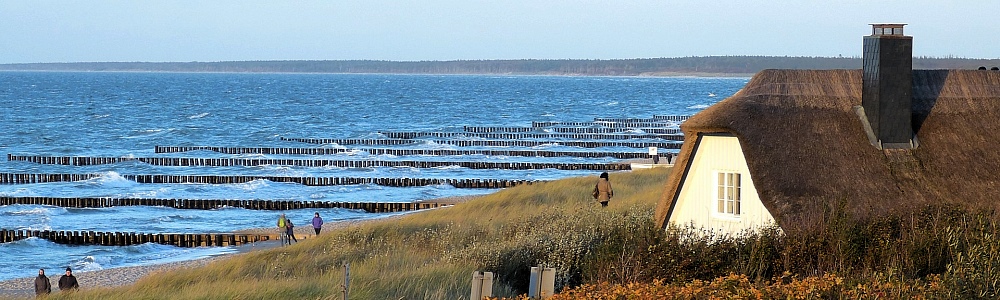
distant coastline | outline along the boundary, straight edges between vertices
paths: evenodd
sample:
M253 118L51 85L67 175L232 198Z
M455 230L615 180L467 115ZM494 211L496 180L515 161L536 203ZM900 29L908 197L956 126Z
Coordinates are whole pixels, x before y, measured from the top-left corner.
M593 60L566 59L562 60L538 60L534 59L512 60L403 61L353 60L305 60L259 61L187 62L93 62L0 64L0 71L96 71L119 72L194 72L227 73L335 73L358 74L456 74L590 76L640 76L663 77L681 76L738 77L748 76L765 69L861 69L861 59L857 57L788 57L766 56L707 56L700 57ZM971 69L1000 66L1000 59L942 58L918 57L913 60L914 69Z

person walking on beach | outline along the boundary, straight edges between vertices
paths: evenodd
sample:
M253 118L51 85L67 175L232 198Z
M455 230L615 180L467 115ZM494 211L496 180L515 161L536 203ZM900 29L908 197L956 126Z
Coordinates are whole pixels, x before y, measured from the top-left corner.
M609 201L613 196L613 190L609 180L609 176L607 172L602 172L600 176L599 180L595 186L592 194L595 199L599 201L602 207L607 207Z
M312 220L312 225L317 236L319 235L323 224L323 220L320 216L318 212L316 212L313 219Z
M293 241L294 240L297 244L297 240L294 235L294 226L291 220L290 219L286 219L285 221L286 225L286 235L288 236L287 241L288 241L288 245L291 245L291 241Z
M288 242L288 237L286 236L287 228L287 219L284 213L282 213L279 217L278 221L277 222L277 226L279 230L279 238L283 246L284 245Z
M68 266L65 271L65 275L64 275L59 279L58 286L61 291L79 290L79 286L76 277L72 275L72 270Z
M49 278L45 274L43 269L39 269L38 275L36 278L34 283L36 296L41 296L46 295L51 293L51 286Z

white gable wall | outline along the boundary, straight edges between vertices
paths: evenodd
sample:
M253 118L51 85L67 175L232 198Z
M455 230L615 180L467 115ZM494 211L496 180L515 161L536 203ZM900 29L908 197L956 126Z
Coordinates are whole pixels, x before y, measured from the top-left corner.
M742 149L737 138L729 135L703 135L691 161L691 166L679 190L679 194L669 218L670 222L678 226L692 225L732 234L748 229L752 229L775 223L773 217L761 202L752 181ZM730 214L719 213L717 208L718 172L741 173L741 213L738 217Z

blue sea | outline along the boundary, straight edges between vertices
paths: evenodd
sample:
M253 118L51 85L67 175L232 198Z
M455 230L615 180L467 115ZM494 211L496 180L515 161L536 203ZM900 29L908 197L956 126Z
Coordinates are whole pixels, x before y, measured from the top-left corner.
M692 115L736 92L749 78L417 75L46 72L0 72L0 155L239 158L275 158L298 159L608 163L618 158L534 157L472 155L446 157L369 155L364 148L443 149L485 149L642 152L646 149L611 147L591 149L558 145L559 139L536 147L456 147L425 138L416 144L395 146L321 145L287 141L281 138L385 139L381 132L461 132L464 126L531 126L533 121L592 122L596 118L650 118L654 115ZM99 178L74 182L0 185L0 196L102 197L400 202L492 193L496 189L460 189L445 185L414 187L390 187L374 185L311 186L258 180L240 184L141 184L124 179L123 174L154 174L241 175L545 180L592 175L595 171L563 170L480 170L457 167L427 168L360 168L269 166L241 167L191 167L155 166L135 161L93 166L45 165L0 159L0 173L97 173ZM226 208L214 210L183 210L161 207L68 208L34 205L0 205L0 229L119 231L153 233L187 233L226 232L272 226L279 212ZM81 271L189 260L235 252L231 247L182 248L152 244L122 247L102 246L67 246L35 238L0 245L0 280L35 276L37 268L58 269L69 266ZM154 146L297 147L343 148L353 150L337 155L294 155L224 154L203 150L178 153L155 154ZM328 221L376 218L390 215L343 209L317 210ZM308 224L315 209L284 211L299 224ZM448 139L483 139L472 136Z

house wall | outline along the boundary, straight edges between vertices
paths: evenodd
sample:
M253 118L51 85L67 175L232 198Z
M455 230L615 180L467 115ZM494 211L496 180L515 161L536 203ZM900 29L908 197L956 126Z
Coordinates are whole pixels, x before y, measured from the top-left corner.
M700 139L692 158L690 167L681 187L674 208L669 217L671 223L681 226L691 224L697 227L708 228L727 233L734 234L744 230L756 228L775 223L772 215L762 203L755 188L741 147L737 138L730 135L704 135ZM741 214L737 217L717 212L717 204L718 174L720 172L741 172Z

